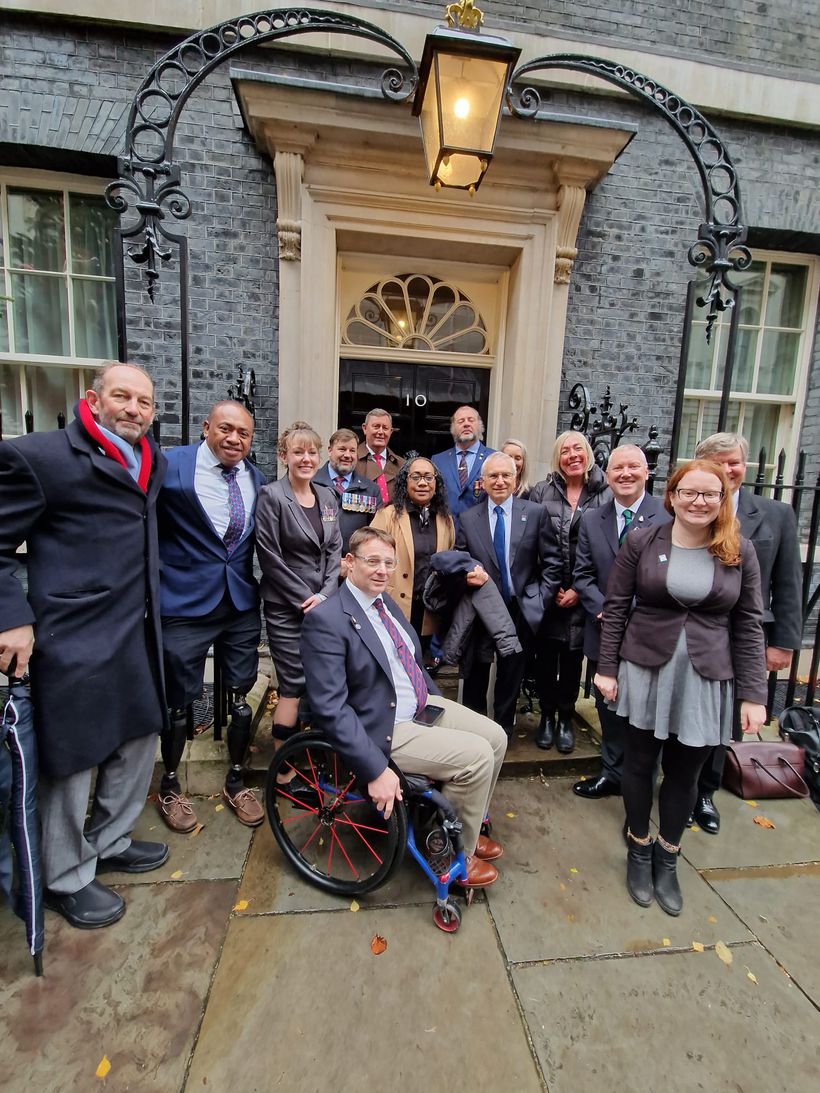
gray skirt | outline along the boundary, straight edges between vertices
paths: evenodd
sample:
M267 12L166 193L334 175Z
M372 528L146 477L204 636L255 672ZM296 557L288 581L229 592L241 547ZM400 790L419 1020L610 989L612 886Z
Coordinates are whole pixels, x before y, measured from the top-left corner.
M685 630L682 630L671 660L658 668L646 668L624 660L619 666L617 700L609 706L619 715L627 718L632 726L654 732L655 738L664 739L675 734L681 744L695 747L712 746L731 741L733 717L733 681L710 680L700 675L693 666L687 650Z
M301 627L304 615L300 610L296 612L290 607L263 601L263 607L270 652L277 678L277 684L280 697L299 698L305 693L306 685L299 648Z

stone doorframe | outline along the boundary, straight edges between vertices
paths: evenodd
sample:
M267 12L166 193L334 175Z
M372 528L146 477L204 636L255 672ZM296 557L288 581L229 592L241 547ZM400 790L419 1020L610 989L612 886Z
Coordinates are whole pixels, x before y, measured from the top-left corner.
M258 148L273 160L277 186L279 254L279 424L308 418L326 440L337 424L338 366L340 325L337 258L340 252L390 256L422 263L433 260L475 264L509 271L497 366L494 371L488 434L492 437L521 436L531 443L532 470L539 478L547 468L557 420L569 285L586 193L598 183L634 135L635 129L592 119L567 120L543 114L536 123L505 118L491 170L475 198L455 191L435 192L427 183L418 125L407 105L387 104L378 92L232 70L231 76L243 119Z

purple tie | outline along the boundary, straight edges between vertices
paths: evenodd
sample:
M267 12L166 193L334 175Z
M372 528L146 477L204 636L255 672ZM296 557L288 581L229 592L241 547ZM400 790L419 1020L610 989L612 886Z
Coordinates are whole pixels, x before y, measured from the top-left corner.
M238 467L223 468L222 473L228 488L229 520L228 526L223 536L223 540L229 555L233 552L243 535L245 526L245 510L241 490L237 482Z
M463 451L460 456L460 460L458 468L459 482L460 490L463 491L466 486L468 478L468 470L466 460L466 455Z
M417 712L423 709L427 703L429 693L422 670L418 666L413 652L405 643L385 607L383 600L379 597L374 602L374 606L394 645L399 659L407 674L414 689L417 700Z
M334 478L334 483L336 490L339 495L343 495L344 491L344 478L339 475Z

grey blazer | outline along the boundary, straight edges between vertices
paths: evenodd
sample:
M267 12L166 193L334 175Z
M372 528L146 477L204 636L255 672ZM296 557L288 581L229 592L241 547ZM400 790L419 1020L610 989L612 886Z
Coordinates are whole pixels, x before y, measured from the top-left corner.
M802 570L796 520L790 505L757 495L741 487L738 504L738 515L742 535L752 542L760 564L764 627L768 644L777 648L796 649L800 647L802 636Z
M294 496L289 477L285 476L259 490L255 517L257 554L262 572L261 595L266 602L290 607L298 611L300 604L317 592L327 597L337 590L341 555L341 536L338 520L338 506L330 488L316 483L311 483L322 518L322 538L318 538L313 527Z

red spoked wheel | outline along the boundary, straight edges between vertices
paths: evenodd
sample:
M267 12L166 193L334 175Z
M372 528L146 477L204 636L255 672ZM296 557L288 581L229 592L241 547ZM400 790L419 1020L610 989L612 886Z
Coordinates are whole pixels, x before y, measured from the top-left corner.
M268 819L277 842L285 856L304 879L315 886L335 894L353 896L372 891L388 878L403 856L407 839L407 816L403 804L397 801L390 819L386 821L358 786L355 778L330 744L317 733L298 734L277 750L268 772L265 797Z

